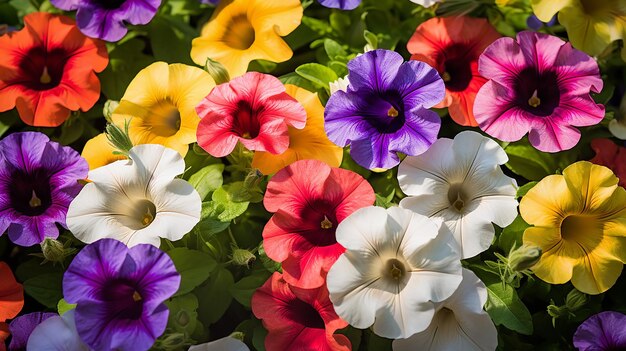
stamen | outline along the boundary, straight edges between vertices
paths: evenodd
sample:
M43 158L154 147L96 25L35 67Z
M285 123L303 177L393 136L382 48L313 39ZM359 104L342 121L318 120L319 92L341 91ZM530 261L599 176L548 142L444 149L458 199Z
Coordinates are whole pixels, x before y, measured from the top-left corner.
M154 221L154 215L151 213L150 208L147 208L145 213L143 216L142 221L141 221L144 226L147 226Z
M531 97L528 101L528 104L533 107L535 108L539 106L541 104L541 100L540 99L537 95L537 91L536 88Z
M142 297L138 291L134 291L133 295L132 296L133 300L136 302L138 302L142 300Z
M41 206L42 204L41 200L38 198L34 190L33 189L31 198L29 202L29 206L32 208L36 208Z
M398 116L399 114L399 113L392 105L388 111L388 116L394 118Z
M333 227L333 223L328 219L326 215L324 216L324 220L321 221L321 228L324 229L329 229Z
M392 278L396 280L398 280L401 278L402 274L402 270L399 268L394 264L392 264L391 272L390 273Z
M51 82L51 78L48 72L47 66L44 66L43 72L42 73L40 77L40 82L43 84L47 84Z
M447 71L442 74L442 78L444 82L448 82L451 81L452 78L450 74Z

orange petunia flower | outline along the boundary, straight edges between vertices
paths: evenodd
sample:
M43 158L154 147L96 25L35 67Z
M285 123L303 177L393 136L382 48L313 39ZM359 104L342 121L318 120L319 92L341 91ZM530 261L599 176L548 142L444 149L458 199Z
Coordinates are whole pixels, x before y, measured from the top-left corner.
M88 38L79 31L74 20L69 17L39 12L29 14L24 17L25 28L0 37L0 113L16 107L21 119L27 124L39 127L53 127L61 124L70 116L70 111L89 110L100 98L100 83L95 73L104 70L108 63L108 55L104 43L96 39Z
M436 68L444 80L446 87L446 95L443 101L436 108L449 107L449 114L456 123L466 126L478 126L473 114L473 107L475 98L478 91L487 80L478 74L478 59L486 47L501 36L486 19L473 18L465 16L453 17L433 18L421 24L408 42L407 49L412 55L411 59L423 61Z
M0 289L0 351L4 345L4 341L9 335L8 327L4 321L16 317L23 307L24 303L24 294L22 284L17 283L9 266L5 262L0 262Z

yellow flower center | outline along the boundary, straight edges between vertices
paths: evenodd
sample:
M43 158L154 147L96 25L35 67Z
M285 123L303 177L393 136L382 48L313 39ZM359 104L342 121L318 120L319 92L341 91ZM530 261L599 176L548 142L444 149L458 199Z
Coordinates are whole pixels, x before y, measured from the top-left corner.
M322 223L320 224L322 229L329 229L333 227L333 223L328 219L326 215L324 215L324 219L320 222Z
M138 291L134 291L133 295L132 296L133 300L136 302L138 302L142 300L142 297Z
M45 65L42 73L40 77L40 82L43 84L47 84L51 82L51 78L48 72L48 68Z
M596 219L594 217L582 215L569 215L563 219L560 229L561 229L561 236L563 240L576 242L582 244L589 244L595 239L602 236L602 230L603 232L602 224Z
M540 99L537 95L537 91L536 89L533 93L533 94L529 100L528 99L528 104L533 107L535 108L539 106L541 104L541 100Z
M394 118L398 116L399 114L398 110L396 110L393 106L391 107L390 107L387 113L389 117Z
M29 201L29 206L32 208L36 208L41 206L42 204L41 199L38 198L34 190L33 189L31 198Z
M450 74L447 71L442 74L442 78L444 82L448 82L452 80L452 78Z
M165 100L157 103L151 109L151 114L143 120L143 127L149 130L156 135L164 137L171 137L179 132L181 125L181 116L177 106L169 100Z
M255 40L255 30L245 14L241 14L232 18L232 19L228 25L223 38L223 42L228 46L234 49L245 50L251 47Z
M145 228L151 224L154 220L156 216L157 212L154 203L147 199L142 199L134 202L133 211L129 215L131 221L129 221L129 227L135 230L139 230Z

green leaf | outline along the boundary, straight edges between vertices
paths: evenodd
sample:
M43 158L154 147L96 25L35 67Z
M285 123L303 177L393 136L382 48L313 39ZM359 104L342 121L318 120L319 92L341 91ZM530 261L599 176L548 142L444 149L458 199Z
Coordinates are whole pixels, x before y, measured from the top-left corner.
M62 315L68 311L69 311L75 308L76 306L76 304L71 304L67 303L64 299L60 299L57 305L57 311L59 315Z
M212 192L218 188L223 185L223 180L222 173L224 169L224 165L220 163L221 164L213 164L205 167L191 176L189 179L189 183L197 190L200 195L201 199L205 199L208 194Z
M158 15L149 23L148 30L151 47L156 60L170 63L182 63L192 65L194 64L190 57L189 53L191 50L191 42L194 37L198 36L197 32L187 24L176 17L164 15Z
M340 44L335 41L331 39L325 39L324 42L324 49L330 60L337 60L339 56L340 57L344 57L348 55L346 51Z
M517 294L516 290L511 286L502 282L499 276L476 265L471 266L471 268L487 287L488 295L488 300L485 306L486 310L495 324L500 325L524 335L531 335L533 331L532 317L528 309L521 300Z
M175 248L167 252L173 261L177 270L181 276L181 283L179 289L176 294L177 296L185 294L193 290L193 289L207 280L210 274L216 267L217 263L212 257L205 253L200 251L187 249L188 248Z
M576 160L577 156L573 150L556 153L545 153L538 150L529 144L527 139L522 140L508 145L505 150L509 157L509 162L505 165L513 172L529 180L538 181L548 175L554 174L562 170Z
M224 206L217 217L220 221L227 222L239 216L245 212L248 207L249 203L247 202L234 202L231 194L224 189L224 187L220 187L213 192L212 199L217 205Z
M117 45L109 52L109 65L99 76L101 84L101 89L108 99L115 100L120 100L129 84L139 71L154 62L154 59L142 53L145 47L143 40L133 38Z
M309 80L302 77L295 72L291 72L278 78L284 85L291 84L303 88L312 92L316 92L321 89L315 85Z
M498 246L507 254L514 246L517 247L521 246L523 243L522 237L525 230L531 226L524 221L522 217L519 214L512 223L508 226L503 229L498 239Z
M323 88L329 91L329 83L337 80L338 78L337 74L331 69L327 67L317 63L307 63L296 68L295 72L302 77L309 80L318 86Z
M532 189L538 182L536 181L532 181L518 188L516 196L519 198L525 196L531 188Z
M206 325L210 325L218 321L223 315L231 304L232 297L229 291L235 283L231 272L224 268L221 268L213 272L205 284L196 289L195 293L199 296L199 307L198 311L200 320Z
M197 323L199 303L197 297L193 294L187 294L175 297L165 302L169 309L168 327L174 329L175 331L183 333L188 336L195 330Z
M50 273L36 276L25 281L23 285L25 292L43 305L52 309L56 308L59 300L63 298L62 291L62 286L63 272L52 272Z
M252 275L243 278L234 284L230 290L232 295L239 303L248 308L250 308L250 303L252 296L257 289L268 279L271 274L265 269L261 269L253 272Z

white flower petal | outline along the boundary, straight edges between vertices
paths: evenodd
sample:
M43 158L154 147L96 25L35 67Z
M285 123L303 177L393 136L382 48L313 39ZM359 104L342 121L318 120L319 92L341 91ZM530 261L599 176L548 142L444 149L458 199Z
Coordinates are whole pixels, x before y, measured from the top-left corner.
M164 181L169 182L178 175L183 173L185 168L185 164L181 155L176 151L158 144L142 144L133 147L129 152L129 156L133 161L137 176L141 181L142 184L156 184Z
M416 4L418 4L424 7L428 8L439 2L443 1L444 0L409 0L412 2Z
M621 140L626 140L626 124L620 123L618 120L614 119L609 122L608 127L609 131L617 138Z
M230 337L225 337L208 343L192 346L187 351L250 351L245 343L237 339Z
M348 88L349 83L348 76L344 76L346 77L339 78L335 81L329 83L330 93L331 95L340 90L346 92Z
M463 178L462 169L457 166L453 151L453 140L445 138L441 138L436 141L425 153L419 156L408 156L399 164L397 177L400 187L405 194L412 196L417 196L427 194L438 194L444 184L448 184L448 179L459 178ZM447 201L447 190L442 194Z
M62 316L56 316L46 319L33 330L28 340L26 349L29 351L90 351L89 347L82 342L76 330L74 319L74 311L70 310Z

